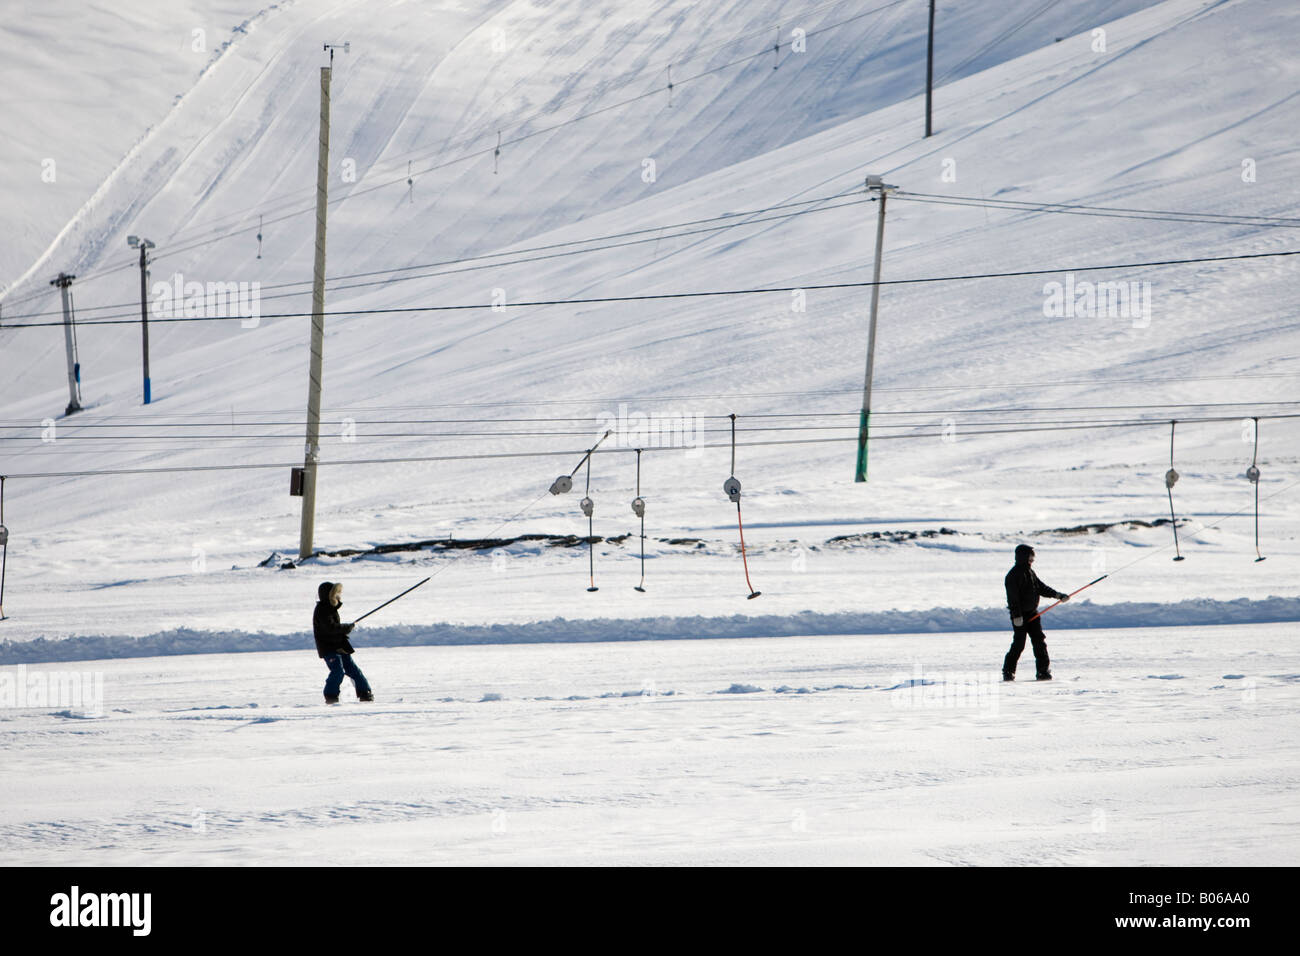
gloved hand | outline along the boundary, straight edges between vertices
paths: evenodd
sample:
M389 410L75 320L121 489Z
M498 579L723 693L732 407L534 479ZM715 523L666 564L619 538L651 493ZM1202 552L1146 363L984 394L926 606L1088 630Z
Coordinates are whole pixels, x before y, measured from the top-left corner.
M349 635L355 627L355 623L349 623L344 626L344 631L345 635Z
M1012 620L1013 626L1018 628L1023 626L1024 621L1023 617L1013 617Z
M1058 593L1057 597L1059 601L1064 602L1068 601L1071 597L1067 594L1063 593Z

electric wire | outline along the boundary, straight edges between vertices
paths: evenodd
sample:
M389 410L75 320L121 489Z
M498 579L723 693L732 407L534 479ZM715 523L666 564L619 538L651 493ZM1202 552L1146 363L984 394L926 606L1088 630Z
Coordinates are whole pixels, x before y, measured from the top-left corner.
M434 262L327 277L326 283L337 283L352 279L386 275L384 280L331 286L325 291L334 292L416 279L431 278L488 268L495 268L614 249L650 242L658 242L757 223L768 222L868 203L875 199L861 198L757 219L747 218L742 222L730 222L741 217L751 217L778 210L829 202L847 195L840 193L814 199L777 204L759 209L724 213L717 216L679 223L667 224L618 233L501 252L461 257ZM261 291L312 285L312 279L259 286L259 301L312 294L310 289L273 295L260 295ZM471 267L411 276L395 275L406 272L500 259L514 257ZM139 310L139 302L122 302L82 309L83 313L119 309ZM61 309L41 312L13 314L10 319L61 315ZM729 221L718 225L665 234L665 230L717 223L723 220ZM567 251L535 256L527 254L558 249ZM135 311L117 316L99 316L99 318L116 318L133 315ZM635 236L640 238L622 242L611 241ZM585 246L576 250L567 247Z
M1126 219L1274 228L1294 228L1300 225L1300 219L1262 216L1239 216L1223 214L1208 214L1115 207L1098 207L1070 204L1035 203L909 193L897 189L890 197L919 203L1003 210L1021 212L1038 212Z
M509 308L535 308L566 305L592 305L631 302L683 299L868 288L877 285L905 285L1020 277L1068 272L1083 272L1158 268L1182 265L1299 256L1300 250L1279 251L1083 266L1072 266L886 280L812 284L715 290L488 303L476 303L360 309L336 309L321 313L327 317L407 314L425 312L443 312ZM150 318L152 322L169 323L231 321L248 321L248 315ZM135 319L101 319L83 320L81 325L111 325L134 324ZM311 317L313 312L264 313L259 319ZM5 328L28 328L60 325L59 321L11 324Z

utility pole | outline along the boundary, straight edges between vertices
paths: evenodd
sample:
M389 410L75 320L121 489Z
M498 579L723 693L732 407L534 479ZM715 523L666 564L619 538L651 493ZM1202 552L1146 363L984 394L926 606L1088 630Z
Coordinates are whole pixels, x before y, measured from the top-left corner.
M881 177L868 175L866 179L867 191L878 194L879 201L872 293L863 399L860 420L855 482L867 482L867 453L872 384L879 298L887 194L898 187L884 183Z
M128 244L133 248L139 248L139 260L141 292L143 372L143 404L147 405L151 403L151 383L149 365L147 282L148 278L148 259L147 250L155 248L155 243L147 239L132 235L128 237Z
M330 53L330 65L320 69L320 107L312 319L308 400L302 492L302 505L299 558L304 560L313 554L314 520L319 443L324 325L324 293L326 250L326 223L328 200L330 107L330 84L335 44L324 44L324 49ZM351 43L344 43L343 50L348 51Z
M927 63L926 100L926 113L925 138L931 137L932 132L931 116L932 100L933 62L934 44L935 0L929 0L929 17Z
M58 287L61 292L68 374L70 400L64 415L70 415L81 410L79 363L77 359L75 337L72 324L70 285L76 277L62 272L50 284Z

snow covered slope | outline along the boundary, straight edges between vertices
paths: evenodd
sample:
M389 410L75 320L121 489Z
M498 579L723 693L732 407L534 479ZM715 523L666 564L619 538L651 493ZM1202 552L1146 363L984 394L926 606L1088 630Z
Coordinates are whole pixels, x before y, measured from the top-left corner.
M1018 4L941 5L939 75L955 75L936 92L936 136L920 138L925 4L826 5L791 11L777 4L664 5L323 3L269 6L166 112L143 102L137 128L96 115L127 160L103 170L94 196L44 206L12 184L17 222L62 209L69 227L46 252L4 250L7 274L31 273L4 301L5 324L54 308L50 296L22 301L61 268L76 270L79 318L134 316L137 285L127 233L158 242L152 280L262 282L261 322L159 323L151 328L154 405L139 408L138 325L83 326L79 332L86 412L46 427L66 402L59 328L0 329L2 473L16 476L127 468L267 464L259 470L10 479L4 515L13 532L3 637L146 633L171 627L299 631L321 573L353 580L354 601L381 600L427 566L449 573L387 613L390 624L746 613L732 509L719 489L730 469L725 414L741 417L746 441L835 436L843 441L740 449L751 565L765 613L996 605L1011 545L1025 535L1055 551L1038 568L1062 589L1151 556L1094 593L1096 601L1176 601L1298 595L1299 548L1294 482L1297 427L1271 419L1260 426L1265 563L1254 564L1242 420L1295 398L1300 342L1291 258L1106 272L1092 277L1151 284L1149 318L1045 318L1043 285L1083 266L1297 249L1293 227L1076 216L890 200L883 274L896 280L1047 268L1051 274L887 286L882 293L870 483L851 481L869 290L809 290L802 312L790 293L488 310L494 296L513 302L861 282L870 278L875 206L857 201L866 172L917 193L1296 218L1297 9L1257 0L1098 3ZM708 232L664 228L605 251L507 264L495 258L334 282L330 310L466 305L477 309L331 316L325 348L327 434L316 542L326 552L429 539L587 533L575 500L543 493L619 412L698 418L708 450L648 452L643 461L652 590L637 594L636 539L597 549L601 591L587 595L584 550L526 546L490 553L421 551L319 559L320 573L257 566L270 554L296 551L297 501L286 496L287 468L301 459L307 332L308 309L319 43L350 41L334 61L330 275L354 275L629 232L785 203L821 200ZM634 456L617 447L593 460L597 535L633 533ZM1168 526L1068 535L1061 528L1167 516L1168 417L1219 417L1178 427L1176 492L1188 562L1167 561ZM1086 417L1150 418L1146 428L1056 429L1086 406L1135 406ZM552 452L550 457L337 466L339 460ZM942 527L958 536L835 543L841 535ZM985 421L1024 420L1029 405L1045 431L985 436ZM906 413L923 438L886 440L891 413ZM1163 407L1191 402L1250 403L1192 414ZM233 16L214 6L203 14L218 35Z

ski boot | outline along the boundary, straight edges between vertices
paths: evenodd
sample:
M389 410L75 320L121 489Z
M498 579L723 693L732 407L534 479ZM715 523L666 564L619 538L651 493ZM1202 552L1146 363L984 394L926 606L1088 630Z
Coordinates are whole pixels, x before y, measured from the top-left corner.
M1036 680L1041 681L1049 681L1053 679L1051 672L1044 672L1036 675Z
M357 697L359 702L374 702L373 691L366 690L368 691L358 691Z
M325 695L325 704L330 705L335 705L339 704L339 699L338 695Z
M1003 671L1002 676L1003 682L1014 682L1015 678L1014 672Z

